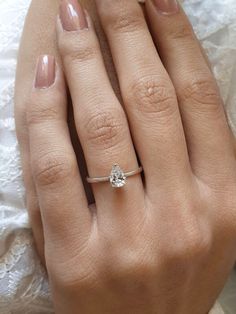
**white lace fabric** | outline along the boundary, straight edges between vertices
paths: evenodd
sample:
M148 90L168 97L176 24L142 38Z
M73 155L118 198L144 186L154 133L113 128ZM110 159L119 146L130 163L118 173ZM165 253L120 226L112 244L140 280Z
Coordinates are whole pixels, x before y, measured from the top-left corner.
M46 275L35 252L30 226L24 200L24 188L21 173L19 150L15 134L15 128L13 110L13 94L17 52L24 21L30 0L0 0L0 314L43 314L53 313ZM207 51L213 66L214 72L219 84L226 108L231 126L236 135L236 70L235 66L236 58L236 0L186 0L183 5L192 22L196 32ZM236 276L233 272L231 277L220 299L226 314L236 314ZM221 309L215 309L213 313L221 313Z

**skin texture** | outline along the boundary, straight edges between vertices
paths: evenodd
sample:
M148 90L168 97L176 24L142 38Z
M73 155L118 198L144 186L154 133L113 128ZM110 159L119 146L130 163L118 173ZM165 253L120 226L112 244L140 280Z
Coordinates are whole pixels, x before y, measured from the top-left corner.
M163 14L148 0L145 11L152 34L151 38L142 10L136 1L96 0L98 13L107 37L122 93L118 93L117 83L107 45L99 23L95 17L93 3L86 3L86 7L95 21L95 26L87 15L87 23L75 20L72 24L64 20L68 1L62 2L61 19L55 19L58 2L33 2L27 21L20 51L16 90L16 121L22 156L28 206L39 254L46 264L51 285L56 313L72 313L199 314L208 313L226 280L235 260L236 244L236 190L235 159L231 133L228 127L218 89L205 57L181 8L170 14ZM92 200L91 191L84 189L78 166L78 160L81 170L85 168L81 157L81 150L84 154L89 176L101 176L110 172L111 162L118 161L125 170L136 169L139 159L144 168L145 180L139 175L129 178L125 189L116 191L107 183L94 185L92 191L96 203L88 207ZM50 71L38 63L38 71L35 70L36 58L42 54L50 54ZM68 117L72 121L69 111L73 107L76 130L67 124ZM71 143L70 133L80 138L82 150L78 149L78 142ZM104 65L95 29L99 35L109 78ZM65 80L73 103L68 107ZM56 57L55 77L52 85L53 61L52 56ZM85 15L73 0L74 9L80 10L78 16Z
M34 81L36 61L39 55L47 54L55 56L58 63L61 64L61 58L58 52L56 40L55 22L58 12L59 0L45 1L47 0L33 0L26 19L18 56L18 63L16 75L15 102L15 108L17 135L20 145L25 186L26 186L26 200L37 249L40 256L44 263L44 239L40 212L36 193L30 169L29 154L29 147L25 113L31 92L32 86L32 82ZM117 80L109 48L103 31L96 12L96 7L94 1L85 0L80 3L85 6L89 11L93 19L100 42L105 62L113 88L120 99L121 99ZM78 162L83 179L87 174L86 165L83 156L83 154L74 125L73 113L70 106L68 112L68 119L70 127L70 131L76 154L78 157ZM86 193L90 204L94 203L94 198L92 194L91 189L84 179Z

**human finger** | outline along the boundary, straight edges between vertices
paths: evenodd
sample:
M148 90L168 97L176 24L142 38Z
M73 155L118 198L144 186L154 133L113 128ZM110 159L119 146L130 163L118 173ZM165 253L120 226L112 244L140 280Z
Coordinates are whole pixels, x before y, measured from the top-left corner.
M138 168L138 164L129 129L126 117L121 105L115 95L110 83L104 64L97 37L91 21L84 11L81 5L74 1L68 1L66 0L61 2L60 15L57 25L59 49L62 57L64 68L72 99L77 130L83 149L90 177L98 177L109 176L113 164L119 164L124 172L132 171ZM112 189L109 183L105 183L93 184L93 189L98 212L98 216L107 221L112 221L118 223L119 218L123 220L132 214L135 206L130 206L130 202L140 202L143 195L143 189L141 177L137 174L127 180L126 187L119 191ZM122 212L119 208L123 208Z
M223 107L219 91L216 82L210 69L206 62L190 23L177 1L149 0L146 3L146 9L153 35L158 51L175 87L177 95L186 137L191 164L195 174L206 179L213 178L221 171L227 171L230 167L226 169L221 167L223 159L232 164L233 160L233 152L229 129Z
M25 191L25 201L29 216L30 223L32 230L37 251L41 259L44 263L44 238L41 217L36 190L34 184L30 166L30 160L29 143L26 116L26 108L28 107L32 86L32 82L34 78L35 68L35 59L44 52L56 55L56 49L53 30L55 27L55 18L58 4L57 3L58 0L46 3L44 1L40 2L33 0L31 3L25 22L24 28L18 53L18 58L14 93L15 91L14 99L16 131L20 150L22 165L22 173L24 181Z
M31 168L37 192L42 217L45 240L45 252L46 260L60 256L61 257L67 255L80 250L82 245L86 242L90 234L92 216L88 208L85 193L79 172L76 157L71 142L67 122L67 107L65 87L64 83L63 76L58 66L56 66L54 57L46 55L39 57L37 67L35 85L32 91L30 106L27 109L27 123L29 135L30 153Z
M147 189L155 190L170 184L179 184L179 177L188 177L190 173L187 148L175 91L172 83L158 55L149 31L141 8L136 0L125 1L97 0L97 5L100 18L104 29L107 35L121 88L122 95L132 134L138 154L145 171Z

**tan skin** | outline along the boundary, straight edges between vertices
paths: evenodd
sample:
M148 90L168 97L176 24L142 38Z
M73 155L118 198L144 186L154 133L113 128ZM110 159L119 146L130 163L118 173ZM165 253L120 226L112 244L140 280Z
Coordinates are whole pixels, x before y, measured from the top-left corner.
M27 203L39 254L45 261L51 285L56 313L80 313L205 314L210 310L225 282L235 260L236 244L236 165L231 133L228 127L219 93L212 74L186 18L181 9L169 17L156 11L151 1L147 1L145 10L160 57L158 57L139 5L134 1L116 1L106 10L111 0L97 0L98 12L110 46L121 89L121 96L116 97L111 88L101 58L94 27L76 32L64 32L59 22L56 27L57 1L33 1L26 23L19 56L16 90L16 122L23 163L24 176L27 192ZM60 67L60 59L72 99L76 127L90 176L107 175L114 160L118 160L124 169L130 170L137 167L137 154L144 168L145 182L139 174L129 179L125 188L119 191L112 190L108 183L94 185L88 201L80 177L74 151L71 145L67 125L67 102L65 84ZM58 61L55 84L47 90L32 89L34 79L36 58L42 54L56 55ZM108 48L95 13L95 3L84 1L96 25L107 67L113 67L108 53ZM109 71L113 87L118 91L114 71ZM79 162L81 161L81 152L74 140ZM96 205L88 206L94 197ZM84 52L93 51L90 56Z
M25 115L25 110L31 90L35 72L35 64L38 56L46 53L57 56L58 63L62 62L57 48L55 28L55 20L58 12L59 0L47 1L45 0L41 1L33 0L26 19L18 56L18 63L16 77L15 102L16 121L17 133L20 145L22 159L24 179L26 189L27 205L31 219L31 223L38 252L44 262L44 248L43 231L37 197L29 166L29 149L27 129ZM113 87L117 95L121 98L116 75L108 44L96 11L96 7L94 1L88 0L81 1L89 11L93 18L97 33L100 39L101 48L103 52L104 58ZM86 165L84 160L82 151L74 125L72 111L69 106L69 121L72 139L83 179L87 174ZM92 194L90 185L84 180L85 187L88 198L90 204L94 203L94 198Z

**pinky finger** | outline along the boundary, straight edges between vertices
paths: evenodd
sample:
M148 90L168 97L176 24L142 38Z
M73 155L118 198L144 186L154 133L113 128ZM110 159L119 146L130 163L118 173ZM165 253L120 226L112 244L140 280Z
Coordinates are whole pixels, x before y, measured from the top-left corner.
M59 68L55 63L54 57L48 56L40 56L36 72L35 87L33 88L30 106L27 109L27 122L28 126L32 172L37 192L42 218L45 241L45 254L46 260L60 257L62 261L64 255L68 258L78 250L82 244L88 238L91 225L91 216L79 172L76 157L70 139L67 123L67 110L65 86L63 76Z

